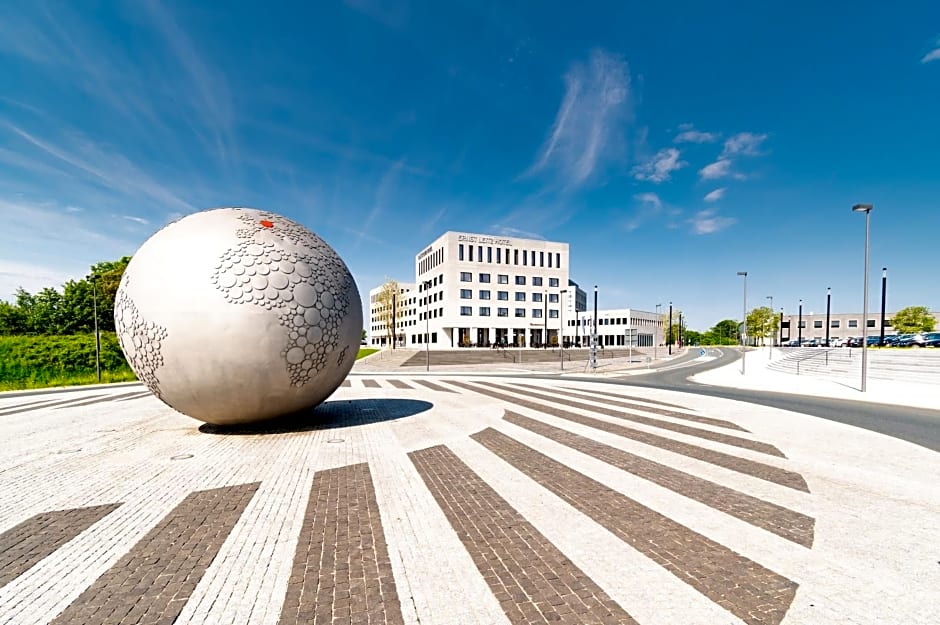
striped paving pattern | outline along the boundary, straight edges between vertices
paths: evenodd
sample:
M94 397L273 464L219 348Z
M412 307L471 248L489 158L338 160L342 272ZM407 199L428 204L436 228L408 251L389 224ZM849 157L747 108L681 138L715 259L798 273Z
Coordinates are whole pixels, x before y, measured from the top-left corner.
M663 515L532 449L489 427L472 438L585 514L710 599L750 625L775 625L782 620L796 593L797 584L744 557L708 538L694 532Z
M295 555L279 625L298 625L305 623L320 625L339 623L363 625L398 625L404 623L392 573L370 471L367 464L358 464L320 472L315 476Z
M601 623L634 624L634 620L599 587L519 514L451 451L442 445L409 454L419 473L451 524L513 625Z
M659 400L628 395L600 390L595 387L590 390L591 395L601 395L617 399L631 401L636 401L648 404L653 404L670 408L677 408L687 410L693 410L692 408ZM567 390L572 391L585 392L585 389L576 387L562 387Z
M564 410L512 395L511 392L501 392L492 389L501 388L495 385L490 388L454 381L450 383L475 392L570 421L615 434L706 462L761 479L799 490L810 492L805 479L797 473L726 453L694 445L673 439ZM593 406L577 405L588 410L598 410Z

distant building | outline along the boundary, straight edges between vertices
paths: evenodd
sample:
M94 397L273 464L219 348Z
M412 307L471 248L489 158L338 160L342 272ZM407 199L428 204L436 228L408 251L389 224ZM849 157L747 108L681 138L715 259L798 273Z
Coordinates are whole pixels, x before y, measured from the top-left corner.
M451 348L465 346L489 347L495 344L519 347L557 345L561 333L570 344L582 344L584 314L587 309L587 294L569 276L569 243L455 232L446 232L415 255L415 282L400 283L393 311L390 304L381 300L382 286L374 287L369 294L370 307L367 331L369 345L381 347L390 345L388 326L394 324L397 345L403 347ZM624 309L616 311L599 311L598 341L604 345L624 345L628 320L634 321L641 344L653 345L656 334L647 326L655 320L655 314Z
M798 314L784 315L779 339L784 342L791 340L806 339L826 339L826 313L804 313L801 319ZM829 340L862 336L862 313L830 313L829 318ZM881 316L880 311L875 312L869 311L866 332L867 336L880 336L881 331L879 327ZM886 312L884 332L885 336L896 334L896 330L892 325L895 312ZM931 313L937 320L940 327L940 312ZM802 318L802 325L799 325Z

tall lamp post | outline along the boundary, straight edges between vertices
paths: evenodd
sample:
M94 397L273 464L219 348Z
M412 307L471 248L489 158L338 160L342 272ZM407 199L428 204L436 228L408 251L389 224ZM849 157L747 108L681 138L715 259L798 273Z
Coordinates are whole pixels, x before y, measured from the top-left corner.
M678 315L677 332L677 347L681 349L682 345L682 315L681 310Z
M867 337L868 315L869 283L869 253L870 231L870 213L873 208L873 204L855 204L852 209L855 212L864 212L866 216L864 268L863 313L862 354L861 392L866 392L867 388Z
M829 348L830 344L830 324L831 302L831 287L827 287L826 327L825 336L825 347Z
M781 347L783 346L782 331L782 326L784 318L784 309L782 306L780 310L779 335L779 342L778 342ZM788 337L793 335L788 334Z
M798 328L798 347L802 347L802 299L800 299L799 302Z
M101 383L100 352L100 336L98 324L97 309L97 296L96 291L97 275L92 273L93 295L93 315L94 321L95 343L96 374L98 383Z
M655 307L656 313L656 325L654 329L654 362L658 357L658 339L655 328L659 328L661 331L661 308L662 304L658 303Z
M547 305L548 295L547 290L544 290L543 295L543 326L544 330L543 343L543 349L546 349L548 344L548 330L547 326L548 324Z
M743 276L743 316L741 337L742 345L742 366L741 371L742 375L745 375L746 367L745 359L746 351L746 346L747 330L746 326L747 304L747 271L742 272L738 271L737 276Z
M885 316L886 294L886 274L887 268L883 266L882 273L882 282L881 305L881 313L880 326L881 324L879 345L884 347L885 325Z
M597 333L597 328L598 322L597 318L598 304L598 289L597 285L594 285L594 303L593 320L592 343L593 347L597 347L598 338Z
M425 313L426 321L426 332L425 336L426 354L426 371L429 371L430 360L429 351L430 336L429 329L429 309L430 295L427 293L431 286L431 281L425 280L423 284L425 293L425 297L426 309Z
M771 322L771 328L772 330L773 308L773 297L774 296L770 295L765 297L770 300ZM768 350L768 360L772 359L772 349L774 341L775 335L777 333L774 333L774 336L771 336L771 349Z
M559 332L560 362L560 369L564 371L564 318L563 314L564 310L564 296L567 292L567 288L560 290L560 328Z
M667 350L669 355L673 354L672 353L672 312L673 306L671 300L669 303L669 325L667 331Z
M392 293L392 332L393 334L391 347L394 351L397 341L397 293Z

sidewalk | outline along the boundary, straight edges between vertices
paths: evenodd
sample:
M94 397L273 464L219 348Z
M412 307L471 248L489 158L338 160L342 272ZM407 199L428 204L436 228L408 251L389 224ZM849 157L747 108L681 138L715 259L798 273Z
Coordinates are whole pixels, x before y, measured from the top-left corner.
M770 362L766 349L748 351L744 374L742 375L740 361L692 376L690 380L701 384L745 389L771 391L803 395L936 409L940 409L940 384L906 382L899 379L891 380L880 379L869 376L864 394L860 391L861 377L853 379L815 374L803 374L799 375L768 369ZM774 358L779 356L775 349Z

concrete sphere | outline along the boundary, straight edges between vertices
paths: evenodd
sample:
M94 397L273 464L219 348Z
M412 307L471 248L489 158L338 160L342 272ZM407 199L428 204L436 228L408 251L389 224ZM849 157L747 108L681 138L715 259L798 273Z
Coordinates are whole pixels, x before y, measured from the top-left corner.
M120 344L132 369L156 396L177 411L204 422L219 425L247 424L314 407L333 393L353 367L361 337L362 313L359 291L345 263L329 245L305 227L280 215L249 208L219 208L189 215L157 231L139 248L125 271L115 299L115 325Z

